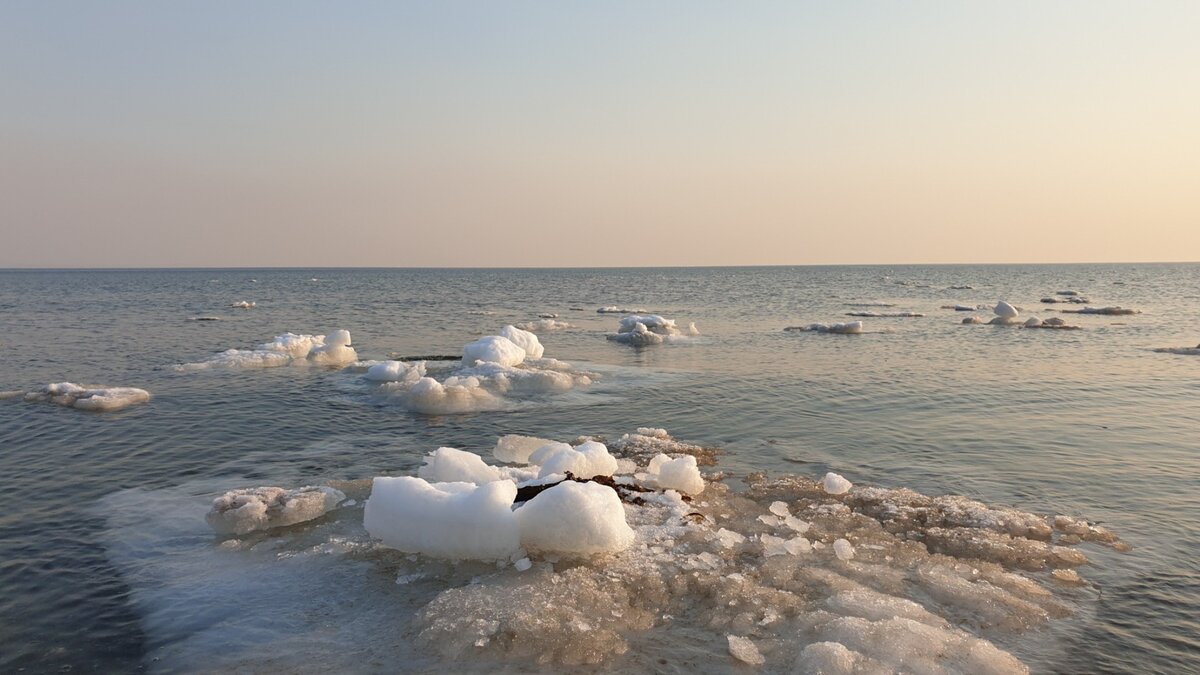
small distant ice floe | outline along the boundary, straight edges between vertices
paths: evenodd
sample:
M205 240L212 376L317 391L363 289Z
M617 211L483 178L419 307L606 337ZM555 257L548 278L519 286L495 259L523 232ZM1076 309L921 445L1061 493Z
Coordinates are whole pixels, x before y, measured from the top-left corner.
M835 334L862 334L864 331L864 322L860 321L854 321L852 322L827 324L823 323L814 323L803 326L791 326L783 328L786 331L809 332L813 332Z
M235 302L230 305L232 309L233 308L248 309L256 307L256 301L242 301Z
M974 287L970 285L953 285L948 287L949 290L974 290Z
M649 311L645 309L636 309L622 308L618 306L607 306L596 309L597 313L604 314L644 314Z
M659 315L643 314L635 314L621 318L617 333L611 333L606 336L608 340L636 346L643 346L659 344L681 338L700 335L694 323L690 323L685 329L680 329L676 324L675 320L666 318Z
M1087 298L1077 295L1073 295L1068 297L1059 297L1051 296L1040 298L1040 303L1051 304L1067 303L1070 304L1088 304L1091 302Z
M864 311L847 312L845 316L873 318L907 318L924 317L926 314L914 312L886 312Z
M560 316L556 313L539 313L536 317L543 319L555 319Z
M880 302L861 302L859 303L845 303L845 306L850 307L879 307L884 308L895 307L896 303Z
M120 410L131 406L148 402L151 396L145 389L126 387L110 387L94 385L85 386L69 382L51 383L30 392L16 391L0 392L0 399L20 399L32 402L50 402L61 406L84 410L103 412Z
M976 305L955 304L953 305L945 305L941 306L941 309L951 309L955 311L979 311L991 309L991 306L982 304Z
M1173 347L1155 348L1153 351L1160 353L1167 353L1181 355L1189 355L1200 356L1200 345L1192 348L1186 347Z
M1086 307L1079 309L1064 309L1059 311L1065 313L1120 316L1139 314L1140 310L1115 306L1110 306L1106 307Z
M469 315L488 316L497 314L496 312L491 310L468 310L467 313Z
M215 316L196 316L194 317L189 317L188 320L191 321L203 322L212 321L222 321L221 317Z
M1019 309L1006 301L999 301L993 309L995 316L989 321L977 316L966 317L962 320L962 324L975 325L985 324L1000 326L1011 326L1027 328L1062 329L1072 330L1081 328L1077 326L1067 325L1065 321L1060 318L1055 317L1043 320L1036 316L1021 318Z
M351 345L350 331L336 330L326 335L313 335L286 333L277 337L271 342L262 344L258 348L249 350L230 349L212 356L203 361L177 365L174 369L180 372L189 372L214 368L263 368L305 363L332 366L346 365L357 360L357 353Z
M536 320L515 324L516 327L530 332L546 332L571 329L577 326L566 321L558 320L552 316L540 318Z

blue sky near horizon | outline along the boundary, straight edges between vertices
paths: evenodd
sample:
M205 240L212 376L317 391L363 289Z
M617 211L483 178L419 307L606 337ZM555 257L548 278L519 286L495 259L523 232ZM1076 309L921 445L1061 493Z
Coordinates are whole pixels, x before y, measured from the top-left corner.
M532 266L1197 260L1200 252L1200 4L1176 2L783 3L647 2L573 3L503 2L86 2L5 0L0 9L0 266Z

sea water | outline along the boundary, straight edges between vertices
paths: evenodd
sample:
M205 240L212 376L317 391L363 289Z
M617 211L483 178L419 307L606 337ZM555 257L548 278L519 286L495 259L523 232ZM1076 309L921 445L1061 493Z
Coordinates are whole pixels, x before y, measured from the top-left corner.
M754 472L819 479L831 470L859 485L912 489L931 496L954 494L1022 511L1083 517L1118 534L1131 552L1084 542L1083 589L1061 589L1037 574L1071 611L1027 630L990 626L983 611L948 617L955 628L989 639L1037 672L1184 672L1200 668L1200 356L1153 350L1196 347L1200 337L1200 265L1037 265L525 270L334 270L0 271L0 390L25 393L59 382L143 389L151 400L101 413L15 397L0 402L0 671L84 670L340 669L435 671L557 668L490 644L452 655L420 638L412 618L515 569L465 564L439 567L379 550L362 529L361 503L314 522L240 540L218 538L203 520L211 500L227 489L262 486L298 487L390 475L416 475L424 455L444 445L487 454L500 435L516 433L567 441L585 435L614 439L639 427L664 427L676 438L721 450L716 466L732 499L755 488L744 480ZM569 364L571 386L530 387L440 415L337 365L291 363L287 367L179 369L229 349L250 350L283 334L322 335L348 329L359 359L462 355L463 346L510 323L536 329L547 356ZM677 617L655 616L613 625L613 638L626 644L591 667L683 672L732 670L743 640ZM659 314L699 333L636 347L611 338L625 313L596 312L607 307ZM991 309L961 313L946 306L992 307L1001 299L1019 307L1021 317L1063 317L1080 331L962 324L965 315L992 320ZM760 637L771 670L791 670L805 641ZM1133 315L1064 314L1085 304L1039 302L1070 289L1097 306L1133 307ZM850 335L784 328L859 321L864 332ZM572 563L539 560L531 574L570 576ZM429 374L444 382L459 364L429 360ZM851 317L861 311L919 316Z

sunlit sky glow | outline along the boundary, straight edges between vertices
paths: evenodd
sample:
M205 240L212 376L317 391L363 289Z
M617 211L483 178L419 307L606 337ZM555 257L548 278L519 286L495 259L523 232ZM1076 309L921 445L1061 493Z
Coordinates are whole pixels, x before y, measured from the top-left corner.
M500 2L8 1L0 3L0 266L573 266L1200 260L1200 3L1194 2Z

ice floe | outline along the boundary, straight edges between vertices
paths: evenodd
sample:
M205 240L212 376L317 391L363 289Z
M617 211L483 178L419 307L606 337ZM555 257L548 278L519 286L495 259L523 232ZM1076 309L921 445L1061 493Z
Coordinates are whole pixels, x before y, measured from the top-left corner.
M1066 313L1119 316L1139 314L1140 310L1118 306L1098 307L1089 307L1078 309L1062 309L1061 312Z
M230 305L233 308L248 309L256 307L256 302L252 301L246 301L241 301L235 302Z
M864 332L864 322L860 321L855 321L851 322L826 324L824 323L815 323L802 326L791 326L784 329L786 331L813 332L839 334L860 334Z
M351 337L348 331L339 329L324 335L314 335L287 333L275 337L273 341L262 344L254 349L230 349L212 356L203 361L176 365L175 370L182 372L189 372L214 368L262 368L301 364L311 364L333 366L347 365L357 360L356 350L351 346Z
M914 312L886 312L864 311L847 312L845 316L873 318L911 318L924 317L926 314Z
M346 499L345 494L331 487L309 486L290 490L278 487L263 487L233 490L215 498L205 520L219 535L239 535L293 525L318 518L331 511Z
M48 384L32 391L16 391L0 392L0 399L21 399L32 402L50 402L61 406L90 411L113 411L148 402L152 396L144 389L128 387L111 387L95 385L84 385L68 382L60 382Z
M1157 348L1152 351L1162 353L1166 353L1182 355L1195 355L1200 356L1200 344L1195 347L1171 347Z
M570 329L576 327L574 324L554 318L540 318L536 320L515 324L515 327L527 331L536 333Z
M597 313L606 314L643 314L648 312L648 310L638 308L636 309L624 308L617 306L607 306L596 309Z
M1126 551L1117 536L1074 515L1048 517L951 495L934 497L908 490L860 486L832 495L821 478L749 474L737 488L713 477L695 497L657 488L635 494L636 476L545 483L523 501L515 481L433 483L412 476L378 477L371 481L331 481L330 487L367 503L364 509L343 507L303 528L279 528L215 541L199 536L191 522L206 528L190 491L126 490L102 502L109 553L140 610L155 666L167 671L215 668L231 671L353 669L367 651L376 662L415 663L420 669L481 672L565 669L588 664L612 671L644 670L672 654L680 634L699 645L714 645L731 659L773 672L1027 673L1017 655L1036 653L1047 623L1096 608L1097 594L1087 592L1086 555L1072 545L1085 541ZM609 445L619 459L636 462L640 474L648 470L645 438L667 443L666 431L647 428ZM297 612L320 620L289 620Z
M694 323L690 323L686 328L682 329L677 326L675 321L658 315L644 314L634 314L621 318L617 332L608 334L606 339L635 346L644 346L662 343L684 337L700 334Z

